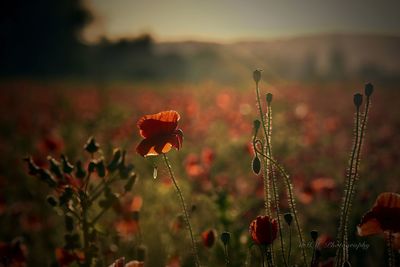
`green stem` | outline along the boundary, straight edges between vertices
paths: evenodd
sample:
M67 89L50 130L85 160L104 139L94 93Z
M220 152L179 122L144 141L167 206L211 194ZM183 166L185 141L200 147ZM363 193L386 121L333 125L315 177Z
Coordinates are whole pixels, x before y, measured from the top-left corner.
M259 245L260 254L261 254L262 267L265 267L265 258L264 254L263 247L262 245Z
M291 253L292 239L292 234L291 225L289 225L289 241L288 254L287 263L289 267L290 265L290 257Z
M196 245L192 229L190 222L189 217L184 199L183 195L177 182L170 163L166 154L163 154L164 160L167 167L172 181L179 196L182 208L187 226L190 234L192 245L193 255L194 255L196 267L200 267L200 263Z
M268 158L271 162L278 170L284 178L286 184L289 201L289 205L291 208L296 226L297 230L299 236L300 244L304 244L303 238L302 236L302 232L299 224L297 212L295 203L291 184L289 178L289 176L283 168L273 159L267 155L258 150L256 146L254 146L258 154L262 155L263 157ZM301 249L303 258L304 266L308 266L307 264L307 260L305 251L304 246L301 246Z

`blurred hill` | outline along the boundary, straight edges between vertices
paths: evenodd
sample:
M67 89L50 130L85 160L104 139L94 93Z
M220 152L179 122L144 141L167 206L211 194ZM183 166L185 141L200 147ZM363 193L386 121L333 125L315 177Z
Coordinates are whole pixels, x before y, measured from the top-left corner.
M157 53L161 55L171 53L179 54L189 66L188 79L199 79L236 80L241 79L242 75L248 76L248 69L263 68L265 76L269 79L283 79L311 81L362 79L393 81L400 79L400 61L396 60L400 57L400 37L392 36L372 35L321 34L317 35L266 41L251 41L228 44L189 42L159 43L155 48Z
M400 36L327 34L263 41L250 41L225 44L190 41L183 42L155 42L150 35L142 35L134 38L111 41L105 38L94 44L83 43L80 33L93 18L91 12L83 4L82 0L69 0L29 2L21 0L1 1L0 8L0 78L7 79L33 78L42 79L52 79L67 78L106 81L122 80L189 81L216 80L225 83L235 83L247 81L249 71L259 67L264 70L263 76L270 81L289 80L296 80L314 82L328 81L367 80L371 81L396 82L400 80Z

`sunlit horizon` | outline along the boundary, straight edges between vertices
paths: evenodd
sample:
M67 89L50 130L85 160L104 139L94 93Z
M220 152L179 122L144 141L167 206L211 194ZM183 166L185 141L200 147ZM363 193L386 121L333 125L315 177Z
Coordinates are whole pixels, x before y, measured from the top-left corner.
M129 39L144 34L150 34L157 42L196 41L228 43L250 40L271 40L323 34L372 34L400 36L400 20L396 14L400 4L395 1L388 1L383 5L370 1L360 3L356 2L341 4L335 1L322 2L309 0L301 3L286 1L263 1L255 0L246 2L221 0L222 1L204 1L200 2L175 0L166 2L160 0L144 1L140 0L134 1L119 0L115 1L93 0L87 0L86 4L93 14L94 18L92 23L83 31L83 39L89 43L98 42L102 37L110 40Z

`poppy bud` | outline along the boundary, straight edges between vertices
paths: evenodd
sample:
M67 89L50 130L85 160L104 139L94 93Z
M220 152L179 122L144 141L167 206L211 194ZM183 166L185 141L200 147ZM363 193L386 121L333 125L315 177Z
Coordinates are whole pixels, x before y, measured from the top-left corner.
M363 97L361 94L358 93L354 95L353 101L356 107L359 108L361 106Z
M73 194L73 190L70 186L66 186L68 187L65 187L63 194L60 196L59 201L59 202L61 206L64 205L72 198Z
M221 240L225 246L229 243L230 237L230 233L228 232L223 232L220 237Z
M94 137L92 135L88 140L86 144L84 145L84 149L88 152L92 154L98 151L99 147L100 147L98 143L96 142Z
M269 106L271 104L273 97L274 96L270 93L267 93L266 96L266 100Z
M313 229L310 233L310 235L314 242L316 242L316 241L318 237L318 231L314 230Z
M98 161L97 160L96 167L95 165L97 172L98 176L103 177L106 175L106 171L103 159L102 159Z
M261 79L261 71L263 70L255 70L253 73L253 77L254 81L258 84Z
M95 168L96 170L97 161L95 160L91 160L89 163L88 168L88 172L90 173L94 172Z
M126 192L130 191L135 183L137 175L135 174L137 173L131 172L128 182L125 184L124 188L125 192Z
M82 179L86 176L86 173L82 165L82 162L81 161L77 161L76 164L76 172L75 174L77 178Z
M118 149L114 149L113 153L113 157L110 163L108 164L107 169L111 172L115 171L118 167L120 163L121 157L121 149L117 148Z
M47 196L46 200L49 205L53 207L57 206L58 204L58 203L54 196L50 195L48 196Z
M278 226L276 219L272 219L268 216L257 216L257 218L251 222L249 230L251 236L254 242L259 245L270 245L275 240L277 236Z
M32 158L33 157L28 157L23 159L25 160L23 161L26 161L28 165L29 173L30 175L34 175L38 174L40 168L35 164Z
M48 170L45 170L40 168L38 171L38 175L41 180L45 182L51 187L56 187L57 185L57 183L51 174Z
M56 177L61 178L63 177L63 175L61 171L60 163L52 157L50 156L47 157L47 158L50 164L50 168L49 169Z
M369 83L365 85L365 94L368 98L369 97L372 95L373 91L373 85L370 83Z
M252 168L253 172L257 175L260 173L261 169L261 164L260 160L256 155L253 159L252 164Z
M72 216L68 215L65 215L65 223L66 229L68 232L72 232L74 228L74 222Z
M286 213L285 215L284 213L284 218L286 223L290 226L292 222L293 218L291 213Z
M74 167L70 162L69 162L67 157L63 155L61 155L61 157L63 168L63 172L66 173L70 174L72 171Z
M202 233L201 236L203 244L205 247L210 248L212 247L215 241L215 231L211 229L209 230L207 230Z

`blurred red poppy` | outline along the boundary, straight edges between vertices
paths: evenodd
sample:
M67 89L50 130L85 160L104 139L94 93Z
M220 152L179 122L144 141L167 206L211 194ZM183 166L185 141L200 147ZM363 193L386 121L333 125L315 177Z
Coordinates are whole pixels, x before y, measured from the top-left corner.
M272 243L276 238L277 237L278 225L276 219L272 219L268 216L257 216L257 218L251 222L249 231L254 242L259 245L268 245Z
M169 111L164 111L156 114L148 115L143 116L138 122L137 125L140 130L140 135L144 138L137 147L136 150L140 155L144 156L154 156L165 153L169 152L172 147L174 147L179 150L181 148L183 140L183 134L182 130L177 128L180 115L175 111L171 110Z
M56 256L57 264L58 262L59 266L68 266L72 263L77 261L79 262L83 262L84 260L84 256L83 252L79 251L71 251L61 248L56 248L55 252Z
M212 229L202 232L201 236L202 240L202 241L205 247L209 248L212 247L215 241L215 235L216 235L214 230Z
M385 232L398 233L400 232L400 194L386 192L379 195L372 209L365 214L357 228L359 236L366 236Z

